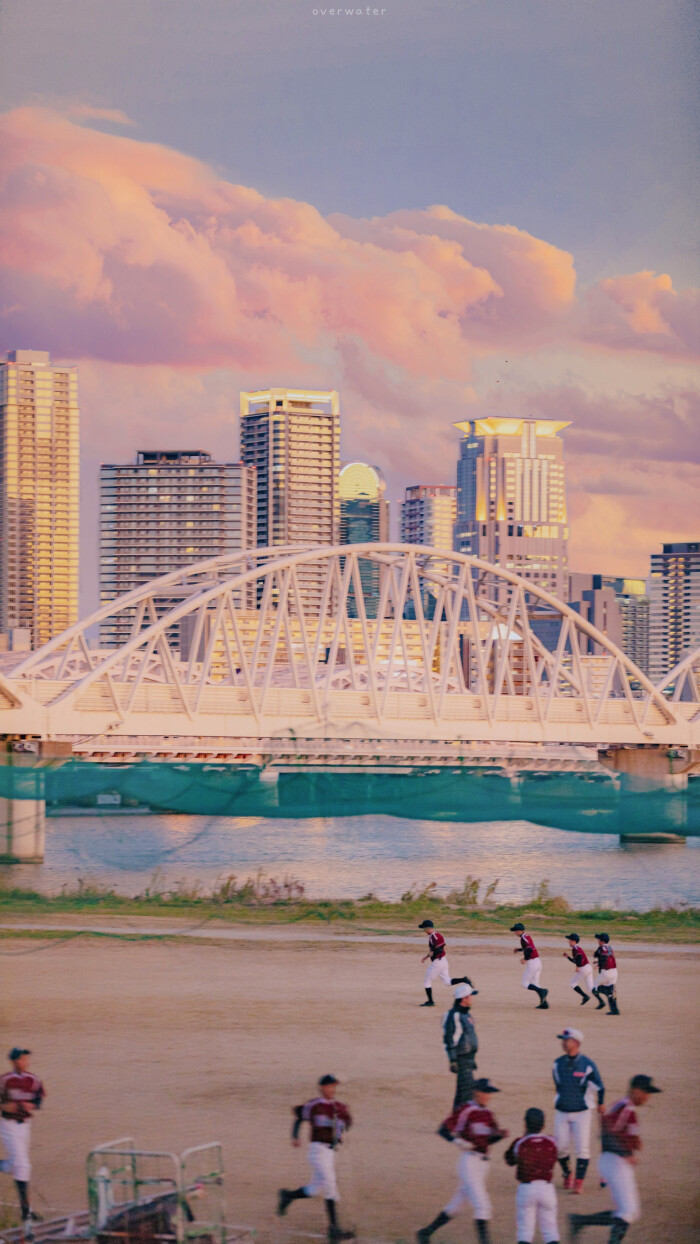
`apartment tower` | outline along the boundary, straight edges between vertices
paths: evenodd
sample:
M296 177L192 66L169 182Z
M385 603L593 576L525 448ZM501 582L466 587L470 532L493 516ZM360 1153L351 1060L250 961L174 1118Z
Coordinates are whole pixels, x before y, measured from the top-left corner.
M665 543L660 553L652 554L649 584L649 674L652 681L658 681L667 674L689 649L700 643L700 542Z
M538 419L493 417L454 424L463 432L457 472L457 515L454 534L454 549L513 571L562 600L566 600L568 527L563 443L558 433L570 423ZM489 589L494 601L503 605L509 597L508 586L495 578Z
M257 474L257 543L259 547L332 545L338 543L340 520L338 481L340 465L340 409L338 392L280 388L273 388L262 391L241 393L241 454L244 463L255 467ZM321 609L325 569L320 564L299 568L298 579L306 610L313 613Z
M139 451L134 462L125 464L105 464L100 467L100 597L102 605L160 576L193 563L256 546L256 485L254 469L238 463L218 463L204 451ZM124 614L101 623L100 642L103 647L118 647L129 638L133 616Z
M52 363L49 352L14 349L0 365L0 629L5 646L13 646L19 631L35 649L78 620L79 554L79 420L77 367Z

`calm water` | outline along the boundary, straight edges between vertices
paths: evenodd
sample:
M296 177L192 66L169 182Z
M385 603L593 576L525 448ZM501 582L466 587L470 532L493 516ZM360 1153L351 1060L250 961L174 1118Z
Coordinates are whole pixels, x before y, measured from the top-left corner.
M689 839L685 846L620 846L618 837L549 829L523 822L464 824L369 816L307 820L156 815L152 816L68 817L47 820L46 863L0 868L5 881L51 893L89 879L132 896L150 885L162 889L198 884L206 891L231 872L242 879L260 870L267 875L300 879L312 897L357 897L372 890L382 898L395 899L411 887L436 883L440 893L462 885L468 873L481 879L483 888L498 878L497 899L523 901L545 877L553 893L561 894L574 906L650 907L700 902L700 839Z

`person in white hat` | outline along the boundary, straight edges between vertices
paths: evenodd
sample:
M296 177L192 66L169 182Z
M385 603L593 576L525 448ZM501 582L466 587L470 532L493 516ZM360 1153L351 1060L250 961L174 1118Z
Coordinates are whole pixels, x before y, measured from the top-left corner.
M443 1039L451 1072L457 1075L453 1109L471 1100L473 1084L473 1074L476 1068L475 1057L478 1047L478 1039L470 1013L472 1001L478 992L469 983L457 983L454 989L454 1002L452 1007L443 1017Z
M581 1053L583 1034L580 1030L566 1026L556 1038L562 1041L563 1052L554 1062L552 1073L556 1090L554 1131L558 1152L558 1159L564 1178L564 1189L575 1194L581 1194L590 1159L590 1141L593 1106L597 1103L598 1113L604 1113L605 1086L595 1063ZM572 1147L576 1158L575 1176L571 1172L570 1162Z

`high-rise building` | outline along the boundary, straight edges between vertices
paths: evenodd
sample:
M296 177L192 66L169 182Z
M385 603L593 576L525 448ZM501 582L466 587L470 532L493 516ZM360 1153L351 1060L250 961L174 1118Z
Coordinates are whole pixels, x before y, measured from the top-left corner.
M610 584L614 588L616 601L620 611L622 635L620 645L623 651L637 666L643 673L648 674L649 664L649 601L645 579L615 578L610 580Z
M339 477L340 521L340 544L382 543L389 541L389 504L384 495L387 486L379 469L361 462L353 462L343 465ZM382 580L382 568L377 564L362 558L360 564L360 573L367 616L376 618ZM348 606L352 615L356 607L352 599Z
M256 489L255 470L240 463L219 463L203 451L152 451L139 451L133 464L104 464L100 470L100 599L104 604L157 577L194 562L256 546ZM129 638L132 620L130 614L104 620L100 633L101 646L118 647Z
M405 498L401 503L401 543L426 545L439 549L451 550L456 512L456 487L451 485L416 485L405 488Z
M339 539L339 512L338 479L340 464L340 409L338 392L272 388L267 390L241 393L241 451L243 462L255 466L257 473L257 545L267 546L336 544ZM325 570L321 564L299 567L297 575L305 609L312 612L321 608Z
M49 352L14 349L0 365L0 632L8 636L15 632L29 632L32 646L36 648L78 620L79 574L79 419L77 367L52 363Z
M649 677L657 682L667 674L689 649L700 643L700 542L665 543L660 553L652 554L649 584Z
M567 421L493 417L454 424L465 434L461 440L457 476L457 515L454 533L454 549L511 570L541 587L564 601L568 572L567 557L568 529L563 443L557 433L569 425ZM504 604L510 594L506 584L496 578L487 588L495 601Z
M406 488L405 497L401 504L400 538L402 543L423 545L448 551L452 549L453 530L456 517L456 487L451 485L414 485ZM422 590L423 607L429 614L432 608L430 598L437 596L437 588L433 589L426 584ZM436 561L432 563L432 570L446 574L451 573L448 560L443 563ZM413 613L410 607L407 613Z
M623 633L622 618L613 581L601 575L575 572L569 574L567 598L571 608L578 612L585 620L595 627L612 643L619 647L622 646ZM603 646L592 638L579 631L580 650L590 655L603 655L605 651Z

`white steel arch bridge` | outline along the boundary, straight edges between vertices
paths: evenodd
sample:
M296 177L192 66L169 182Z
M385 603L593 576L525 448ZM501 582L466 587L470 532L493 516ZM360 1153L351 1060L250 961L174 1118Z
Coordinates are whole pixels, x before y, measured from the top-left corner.
M617 747L636 745L690 748L700 745L699 652L692 653L658 688L605 635L543 589L507 570L452 551L390 543L378 544L257 549L200 562L150 582L98 610L0 674L0 734L6 738L68 741L78 752L159 754L159 740L186 738L206 745L204 754L230 753L232 740L245 741L248 749L276 739L343 741L391 741L444 747L461 744L564 744ZM553 652L537 638L532 605L547 609L559 635ZM108 651L90 645L96 626L108 630L118 624L129 638ZM507 584L508 605L497 607L488 584ZM367 562L378 566L378 575L361 574ZM586 655L592 639L598 655Z

